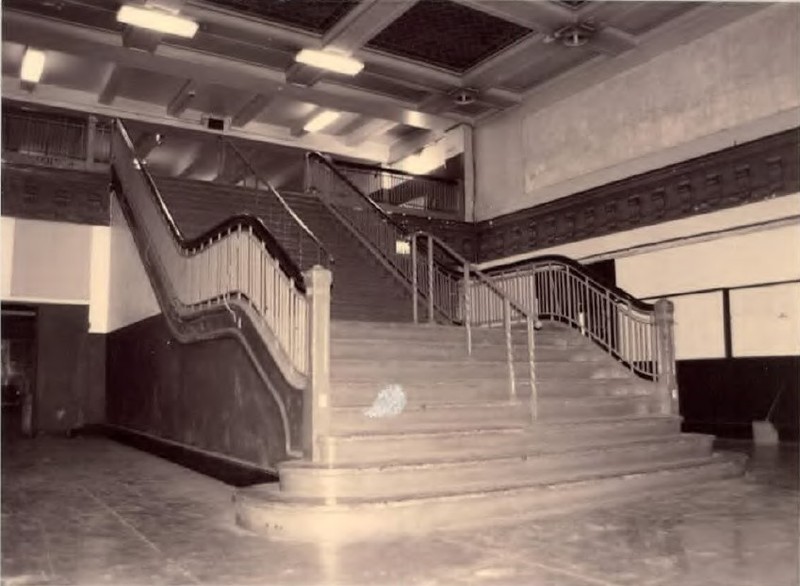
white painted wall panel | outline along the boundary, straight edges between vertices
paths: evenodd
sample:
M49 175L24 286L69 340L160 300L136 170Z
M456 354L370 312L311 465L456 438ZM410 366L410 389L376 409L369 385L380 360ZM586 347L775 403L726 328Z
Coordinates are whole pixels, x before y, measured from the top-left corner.
M759 356L785 356L800 355L800 284L787 284L773 287L737 290L731 292L730 303L732 330L732 349L734 357Z

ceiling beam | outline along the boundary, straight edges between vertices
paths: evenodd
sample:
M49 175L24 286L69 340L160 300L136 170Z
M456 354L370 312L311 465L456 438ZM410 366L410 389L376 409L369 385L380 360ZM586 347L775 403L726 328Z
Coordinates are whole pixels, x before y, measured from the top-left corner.
M170 101L166 109L167 115L174 117L180 117L188 108L196 96L197 90L197 84L191 79L186 81L182 87Z
M320 82L312 88L304 88L285 83L284 72L250 63L163 43L155 54L128 50L120 46L118 34L33 16L13 10L4 10L4 40L25 43L32 37L44 48L156 72L185 79L189 76L199 84L216 84L247 92L262 92L282 88L286 97L312 103L322 107L348 112L365 114L421 128L438 130L447 128L458 122L469 121L468 117L458 115L448 116L432 116L419 112L412 103L383 96L372 92L327 81Z
M349 56L388 26L414 5L417 0L362 0L357 6L352 9L325 34L322 39L322 46L326 49L332 49L333 52ZM287 72L286 78L288 82L311 86L327 75L324 70L299 63L295 63Z
M125 68L114 64L112 64L110 72L98 97L98 102L105 105L112 104L121 89L125 73Z
M370 138L374 138L384 134L396 126L395 122L359 116L343 128L341 133L344 137L344 142L349 146L358 146Z
M545 35L539 33L527 37L519 42L514 44L506 49L469 70L463 77L463 85L467 87L483 90L489 87L499 85L522 69L529 65L531 60L530 55L545 40Z
M277 93L258 93L245 104L232 118L231 124L236 127L242 127L246 125L251 121L256 118L270 106L275 100Z
M29 94L21 88L16 77L3 76L0 86L3 98L45 107L69 110L101 116L151 124L161 129L178 129L211 134L224 134L220 132L210 130L200 124L201 112L189 110L183 118L170 117L166 114L164 106L119 97L112 106L97 103L96 93L46 84L39 84L35 93ZM332 154L380 162L386 161L389 153L388 145L379 141L367 141L356 148L348 146L337 137L320 133L307 134L300 139L291 137L286 127L253 121L247 128L230 128L223 133L227 136L252 141L276 144L297 148L327 152Z

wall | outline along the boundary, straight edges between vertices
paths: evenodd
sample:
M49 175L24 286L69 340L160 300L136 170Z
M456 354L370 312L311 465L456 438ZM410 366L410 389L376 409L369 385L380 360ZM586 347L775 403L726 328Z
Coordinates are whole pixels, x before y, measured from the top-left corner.
M703 10L737 11L746 17L647 60L647 44L618 59L621 64L630 61L633 66L595 84L543 102L534 91L521 106L483 124L476 131L477 190L476 217L481 220L542 203L603 184L796 126L800 107L800 66L800 23L797 5L785 4L763 8L749 5L708 7Z
M43 432L61 432L89 423L100 423L104 418L105 369L105 342L102 325L102 301L105 297L102 286L93 286L93 279L102 281L102 265L109 228L102 226L13 218L5 216L0 219L2 235L2 274L0 294L4 307L22 305L35 309L36 367L33 430Z

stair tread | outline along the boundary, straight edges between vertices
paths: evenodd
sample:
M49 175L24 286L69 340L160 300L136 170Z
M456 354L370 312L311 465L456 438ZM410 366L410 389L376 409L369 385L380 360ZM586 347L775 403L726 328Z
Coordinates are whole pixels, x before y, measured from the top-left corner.
M395 438L430 438L446 436L485 434L524 435L534 428L527 424L517 428L459 430L416 432L364 433L352 433L344 435L336 436L336 440L371 440ZM640 416L618 416L541 421L537 421L536 427L545 429L578 425L622 425L634 422L677 421L677 417L666 415L644 415Z
M684 471L711 466L733 466L735 462L715 454L711 454L705 457L663 462L657 460L647 463L637 463L633 465L610 466L570 480L539 484L533 483L521 486L451 492L422 493L412 496L401 496L388 500L381 496L369 498L349 497L339 497L332 502L326 498L298 496L282 493L277 486L257 486L243 490L250 498L267 500L284 507L307 507L311 506L327 508L341 506L353 507L379 505L389 507L401 507L411 504L429 501L470 500L495 497L499 495L514 495L529 492L535 493L557 489L562 490L604 481L615 482L624 482L628 477L650 475L674 475Z
M455 468L473 465L510 462L543 456L552 456L571 453L592 453L613 450L621 451L630 448L666 444L673 445L711 442L710 437L703 434L675 433L671 434L643 435L620 438L620 441L606 443L601 445L595 444L588 446L578 444L555 450L532 451L516 454L502 454L465 458L450 458L420 461L389 461L378 463L343 462L330 467L303 460L292 460L281 464L280 469L298 469L323 470L327 473L349 473L357 471L415 470L433 467L440 468Z

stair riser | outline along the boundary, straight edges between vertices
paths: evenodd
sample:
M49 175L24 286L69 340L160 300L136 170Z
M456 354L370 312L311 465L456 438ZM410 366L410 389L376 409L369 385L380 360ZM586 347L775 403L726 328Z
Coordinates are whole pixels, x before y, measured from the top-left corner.
M501 401L510 398L506 381L476 381L457 381L447 384L432 384L427 381L404 384L402 389L409 405L481 402ZM332 406L370 406L379 392L386 384L364 383L332 382L331 400Z
M540 517L546 514L560 513L577 508L593 507L621 499L628 502L634 494L648 495L667 490L729 477L739 472L734 464L717 462L704 466L697 466L667 473L643 474L564 486L554 490L542 486L494 493L481 493L456 496L451 498L418 500L390 503L381 502L358 505L325 505L300 507L278 502L266 502L249 498L244 490L235 495L237 521L243 526L276 539L347 542L378 539L389 539L401 535L418 534L441 529L464 529Z
M651 397L626 397L621 399L610 399L596 400L580 398L562 400L545 398L538 401L538 413L540 418L544 420L576 419L598 417L618 417L656 415L660 413L660 404Z
M334 361L331 365L331 381L341 382L351 382L372 381L380 385L413 382L438 382L452 380L489 380L501 382L508 377L508 368L506 364L498 363L441 363L415 362L397 363L383 362L351 364L344 364Z
M579 425L568 425L549 428L542 426L529 429L527 433L516 433L490 432L470 434L444 434L429 436L422 435L370 436L355 438L326 437L321 439L323 450L329 453L333 463L379 464L389 462L429 462L456 459L500 458L527 454L534 450L543 451L557 451L625 441L630 437L665 435L679 431L679 423L671 418L628 422L615 425L587 423Z
M346 359L368 357L381 360L390 359L468 359L465 337L459 340L434 344L418 341L412 344L399 345L396 341L372 340L365 342L360 340L339 338L331 345L331 358L342 358ZM546 347L537 347L535 353L537 362L556 362L560 361L570 364L577 362L608 362L612 360L600 351L583 350L568 348ZM473 349L472 359L484 361L505 361L507 356L506 346L499 344L495 346L478 346ZM525 362L527 358L527 348L520 345L514 348L515 359L519 362Z
M321 497L334 494L344 498L407 498L419 495L421 491L430 494L453 492L470 492L486 490L500 490L540 484L574 481L593 471L610 466L639 465L656 461L667 463L710 456L711 439L686 439L679 441L663 441L630 446L611 447L601 451L587 451L524 457L501 460L482 460L457 466L432 464L419 467L336 470L321 468L285 468L281 470L281 490L294 497Z
M530 422L530 416L524 405L515 404L510 406L504 405L477 405L473 407L457 407L421 410L407 410L393 417L369 417L364 414L362 409L344 409L334 410L331 419L331 434L336 435L363 433L405 433L465 430L490 427L495 428L507 428L520 427Z

